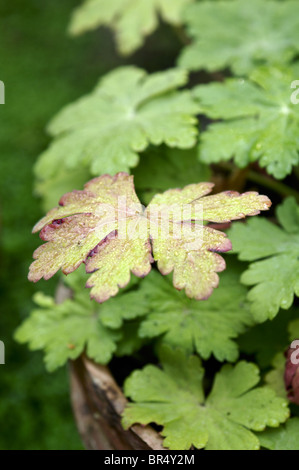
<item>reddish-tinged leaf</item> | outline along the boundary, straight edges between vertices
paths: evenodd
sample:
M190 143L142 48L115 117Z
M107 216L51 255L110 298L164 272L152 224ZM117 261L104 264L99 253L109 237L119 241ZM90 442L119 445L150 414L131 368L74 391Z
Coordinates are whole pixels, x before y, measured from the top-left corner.
M91 288L91 297L100 302L102 302L117 294L119 289L124 287L130 282L130 272L139 277L145 277L150 271L153 260L151 254L151 246L148 238L134 240L134 249L132 249L132 240L119 240L115 232L106 238L99 246L95 254L86 260L86 273L92 273L86 285L87 287ZM113 280L117 276L117 284Z
M203 214L204 220L213 222L222 223L244 218L247 216L254 216L259 214L261 210L268 210L271 204L268 197L259 195L255 192L247 192L240 195L238 192L232 191L227 191L219 194L207 197L203 201Z
M192 184L181 190L175 189L155 196L147 209L143 208L136 195L132 177L125 173L120 173L115 176L104 175L87 183L83 191L74 191L62 197L59 207L52 210L34 227L34 231L41 230L40 238L47 242L36 250L34 254L35 260L30 268L29 279L35 282L42 278L48 279L61 269L66 275L77 269L80 264L85 263L87 273L92 273L86 285L91 288L91 296L100 303L117 294L118 290L128 284L131 272L140 278L150 273L152 261L157 261L158 267L162 274L173 273L173 284L179 290L185 289L187 295L198 300L208 298L219 281L217 273L225 269L225 262L219 253L231 250L231 243L224 233L204 225L204 221L221 223L257 214L262 210L267 210L271 203L269 199L254 192L241 194L234 192L227 192L207 197L214 186L210 183Z

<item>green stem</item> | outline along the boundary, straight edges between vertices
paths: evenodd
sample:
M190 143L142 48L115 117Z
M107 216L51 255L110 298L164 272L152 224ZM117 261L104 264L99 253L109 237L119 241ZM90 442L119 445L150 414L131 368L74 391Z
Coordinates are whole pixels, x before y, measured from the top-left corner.
M294 196L299 204L299 192L289 187L283 183L251 170L251 171L248 172L248 180L249 180L265 187L266 187L283 196Z
M295 197L295 198L299 204L299 193L296 189L291 188L283 183L272 178L268 176L257 172L253 170L249 170L247 174L247 179L260 185L264 187L268 188L284 197L291 196ZM236 166L229 162L222 162L217 165L224 170L232 172L236 170ZM299 167L295 167L298 171L296 173L299 179Z

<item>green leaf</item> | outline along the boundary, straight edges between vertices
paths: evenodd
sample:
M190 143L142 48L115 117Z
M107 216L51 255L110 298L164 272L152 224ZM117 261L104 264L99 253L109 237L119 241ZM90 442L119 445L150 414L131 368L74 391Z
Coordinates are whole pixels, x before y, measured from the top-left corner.
M285 425L281 426L277 429L269 429L259 435L259 439L262 446L263 447L270 450L299 450L299 418L295 417L288 420Z
M142 290L139 288L138 290L126 293L125 302L120 302L118 297L112 298L107 302L103 304L100 313L100 318L103 324L107 327L115 329L122 327L124 320L133 320L139 317L141 317L147 314L149 310L149 306Z
M266 196L261 196L254 192L243 193L229 192L208 196L214 184L202 183L190 185L181 190L175 189L155 196L147 208L143 208L136 195L134 188L133 177L125 173L119 173L113 177L106 175L96 178L85 185L84 191L74 191L63 196L59 207L52 210L33 228L35 232L41 230L40 236L46 243L38 248L35 252L29 275L30 280L36 282L42 278L49 280L60 268L65 275L74 271L84 262L86 266L86 272L91 274L86 286L91 288L91 297L99 302L103 302L116 295L120 289L128 285L132 273L138 277L144 277L151 271L151 263L155 260L161 273L166 275L173 272L173 284L179 290L185 289L188 296L198 300L208 298L219 281L217 273L225 269L225 262L217 252L224 252L231 249L231 244L224 233L203 225L203 221L225 222L255 215L262 210L267 210L271 203Z
M145 37L149 35L158 27L159 21L159 15L165 21L176 26L182 24L182 13L185 6L195 0L86 0L74 11L69 29L71 34L76 35L95 29L102 25L109 26L115 31L118 50L125 55L131 54L143 44Z
M180 65L192 70L206 69L210 71L215 71L229 67L237 74L247 73L259 64L287 64L299 53L299 26L298 5L296 0L277 1L269 0L221 0L219 1L203 1L188 7L185 16L187 27L193 43L184 49L179 61Z
M103 325L99 317L99 311L100 307L96 302L91 302L88 296L83 289L81 295L77 294L74 300L69 298L60 304L55 304L54 299L47 297L40 293L35 296L35 301L39 308L33 310L29 318L25 320L15 333L15 339L21 343L29 343L30 350L44 350L46 367L50 373L66 363L68 359L75 359L86 350L86 354L92 359L102 364L107 364L110 360L117 347L116 343L121 337L119 331L110 330Z
M253 286L248 295L248 300L252 303L251 310L256 321L262 322L268 319L273 319L277 314L280 308L287 310L292 306L294 299L294 294L299 295L299 223L295 232L294 218L292 214L294 210L294 198L287 198L277 213L278 220L285 226L282 228L264 219L252 220L245 224L233 225L229 232L233 245L234 251L239 254L239 260L254 261L244 273L241 278L243 284Z
M285 355L282 353L278 353L273 359L272 363L273 369L265 375L265 383L275 391L277 395L283 398L287 398L287 394L285 386L284 377L286 361Z
M50 124L49 131L55 139L48 149L40 156L35 169L37 176L44 178L52 178L59 166L72 170L82 166L89 168L93 175L126 171L138 164L139 158L138 154L146 149L149 144L158 145L164 143L171 147L190 148L195 145L198 133L196 115L199 107L194 101L189 90L175 91L187 83L188 77L185 71L178 69L173 69L148 75L144 70L131 66L116 69L101 79L98 85L92 93L65 107Z
M158 192L162 192L171 187L183 187L188 184L196 183L202 181L209 181L211 176L210 166L198 161L199 151L198 147L186 150L171 148L164 145L158 147L150 146L149 149L142 153L142 157L138 166L132 170L137 191L140 196L143 203L148 204L154 195ZM35 183L35 193L42 198L43 209L47 211L51 208L56 205L61 195L76 188L82 188L85 182L89 180L92 176L89 169L83 167L71 169L67 169L63 166L59 166L51 178L44 179L41 174Z
M296 202L295 198L287 198L284 203L277 207L277 215L281 226L287 233L292 234L298 234L299 228L299 207Z
M189 184L193 184L203 181L209 181L211 176L211 171L209 167L199 161L199 152L198 147L186 150L174 149L164 146L159 147L150 147L142 156L140 164L133 170L135 185L137 191L141 196L143 201L148 204L154 195L158 192L162 192L170 188L176 187L181 188Z
M199 101L202 113L213 119L222 121L210 125L206 132L202 134L200 156L201 162L210 163L233 159L239 167L245 167L251 162L256 161L271 174L279 179L283 178L292 171L292 166L299 164L299 106L291 102L291 84L299 74L299 68L297 64L287 69L282 69L271 67L264 67L254 71L247 80L243 79L229 79L222 83L215 83L197 86L194 90L194 95Z
M202 302L188 299L183 293L174 290L168 277L162 280L157 272L152 272L140 286L141 290L148 305L150 312L142 321L139 333L140 337L156 337L163 334L162 342L182 349L189 353L197 352L202 358L207 359L213 354L219 362L224 360L235 361L238 357L238 348L234 340L252 321L245 304L247 290L239 283L240 271L239 267L231 263L230 267L221 277L220 287L216 290L209 300Z
M286 401L277 397L271 389L264 387L254 388L259 381L259 371L254 364L240 362L234 367L226 364L216 376L211 393L205 398L202 384L204 373L199 359L195 356L187 357L179 351L164 348L161 355L162 370L155 366L149 365L140 371L134 371L125 383L125 394L135 402L128 405L123 413L123 424L126 429L136 422L143 424L154 422L163 426L164 446L176 450L188 450L192 445L199 449L205 447L210 450L255 450L259 448L259 439L249 430L262 431L267 426L275 427L288 418L289 414Z
M122 295L112 299L102 305L90 300L88 291L83 288L86 281L86 273L81 268L63 279L67 287L71 289L72 297L59 304L55 302L53 298L40 293L35 294L34 300L38 308L32 311L31 315L18 329L15 335L16 340L22 343L28 342L31 349L35 350L40 349L44 350L47 369L52 371L61 366L69 359L76 359L83 351L92 359L99 363L104 364L108 363L114 355L120 356L129 355L141 348L146 341L138 336L138 330L141 322L137 318L148 313L148 308L142 292L138 290L138 279L134 278L123 291Z
M140 289L140 279L134 276L133 276L127 286L122 291L122 299L118 296L114 298L109 299L109 301L102 304L100 309L98 309L98 315L101 322L105 327L113 329L118 329L122 328L122 332L129 329L128 325L133 325L135 330L138 322L138 318L147 314L149 310L147 299L145 299L144 294ZM89 299L88 293L84 288L87 276L82 266L70 275L63 278L64 283L78 296L84 295L86 299ZM83 289L84 294L81 293ZM122 340L126 341L123 337Z

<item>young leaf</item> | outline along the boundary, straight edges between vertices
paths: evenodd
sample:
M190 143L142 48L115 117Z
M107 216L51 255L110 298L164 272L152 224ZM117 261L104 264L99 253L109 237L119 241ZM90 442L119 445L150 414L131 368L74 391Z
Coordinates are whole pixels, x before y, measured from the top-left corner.
M276 429L269 429L259 435L259 439L262 446L263 447L270 450L299 450L299 418L295 417L288 420L285 425L281 426Z
M275 0L224 0L216 1L211 0L197 3L188 7L185 16L190 36L194 39L193 43L184 49L179 61L180 65L191 70L207 69L213 71L230 67L234 73L239 74L247 73L259 64L287 64L299 53L299 21L297 0L287 0L282 2Z
M113 177L106 175L95 179L86 184L84 191L75 191L62 197L59 207L52 210L34 227L34 232L41 230L40 238L47 242L36 250L34 254L35 260L30 267L29 280L36 282L42 278L49 279L61 268L64 274L73 273L84 261L87 273L92 273L86 286L91 287L91 297L101 303L118 293L120 287L125 287L129 282L131 272L138 277L144 277L151 271L151 264L155 259L162 274L169 274L173 271L173 284L179 290L185 289L188 296L197 300L208 298L219 281L217 273L225 269L225 262L218 253L231 250L231 243L222 232L203 225L203 221L225 222L255 215L262 210L267 210L271 203L266 196L261 196L254 192L243 193L229 192L208 196L214 185L210 183L202 183L190 185L181 190L170 190L154 197L147 209L143 208L134 191L133 177L121 172Z
M44 179L52 177L62 164L68 169L88 167L93 175L108 173L114 174L119 171L127 171L138 164L139 159L138 154L146 149L149 144L158 145L164 143L171 147L190 148L195 145L198 133L196 116L198 108L189 91L175 91L187 83L188 77L184 70L174 69L149 75L143 70L132 66L118 68L101 79L95 91L63 109L50 124L49 131L56 139L41 156L36 166L36 174Z
M28 342L31 350L44 350L46 367L50 373L66 363L68 359L76 359L85 349L88 356L101 364L105 364L109 362L117 347L116 343L121 337L120 332L111 330L105 327L101 322L98 315L99 305L91 301L83 290L81 295L76 295L75 300L69 299L60 304L56 304L51 297L47 297L40 293L36 294L34 299L38 307L31 314L17 330L14 338L21 343L26 343Z
M271 67L264 67L254 71L248 80L240 79L229 79L222 83L214 83L206 85L201 85L195 88L194 95L200 101L201 112L214 119L223 121L211 124L206 132L202 134L200 158L203 162L210 163L233 159L239 167L246 167L251 161L256 161L277 179L283 178L292 171L292 166L299 164L299 142L298 138L299 126L299 106L291 101L291 84L299 74L299 68L297 64L287 69L282 69Z
M294 294L299 295L299 225L295 225L294 207L298 211L297 207L293 198L287 198L277 212L278 221L282 224L282 228L266 220L252 220L245 224L233 225L229 232L233 245L234 251L238 253L241 260L254 261L241 277L241 281L246 285L254 286L248 294L248 299L252 303L251 310L256 321L261 322L275 317L280 308L288 310L294 302Z
M95 29L102 25L109 26L115 30L116 34L117 46L120 52L125 55L133 53L137 49L142 46L145 37L151 34L157 27L159 23L159 15L165 21L174 25L180 25L182 22L182 13L185 6L195 0L84 0L83 4L74 11L69 29L71 34L76 35L80 34L86 31Z
M162 433L165 438L164 443L165 447L176 450L188 450L192 445L199 449L204 448L211 450L255 450L259 448L259 439L249 430L262 431L267 426L275 427L288 418L289 414L286 401L277 397L271 389L264 387L254 388L259 381L259 371L254 364L240 362L234 367L226 364L216 376L211 393L205 398L202 384L204 373L199 359L195 356L187 357L179 351L164 348L161 355L162 370L150 364L140 371L134 371L125 383L125 394L135 402L128 405L123 414L123 424L126 429L136 422L143 424L154 422L164 427Z
M219 362L224 360L235 361L238 357L238 348L233 339L245 330L246 326L252 324L252 320L245 303L247 290L239 283L240 269L232 264L228 270L221 277L220 287L216 289L212 297L205 302L198 302L189 299L182 293L174 290L168 278L162 279L154 270L140 286L140 290L147 302L150 313L142 320L139 335L150 338L163 335L162 342L182 349L189 353L197 352L203 359L207 359L213 354Z

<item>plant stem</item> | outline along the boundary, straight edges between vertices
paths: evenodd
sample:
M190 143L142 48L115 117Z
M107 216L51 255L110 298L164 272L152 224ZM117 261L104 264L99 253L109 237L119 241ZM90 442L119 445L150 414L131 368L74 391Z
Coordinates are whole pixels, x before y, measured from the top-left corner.
M275 192L285 197L291 196L295 197L296 201L299 203L299 192L283 183L272 178L266 175L262 174L250 169L247 174L247 179L260 185L270 189ZM218 166L226 171L234 172L236 168L235 165L229 162L221 162ZM295 167L296 173L299 179L299 167Z
M248 179L249 180L256 183L268 188L279 194L283 196L292 196L296 198L297 202L299 202L299 193L298 191L294 189L289 187L283 183L256 172L252 170L250 170L247 175Z

